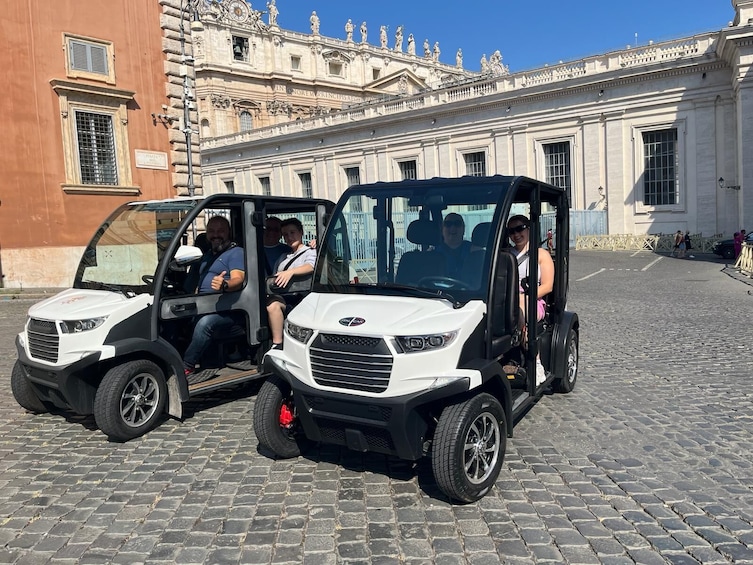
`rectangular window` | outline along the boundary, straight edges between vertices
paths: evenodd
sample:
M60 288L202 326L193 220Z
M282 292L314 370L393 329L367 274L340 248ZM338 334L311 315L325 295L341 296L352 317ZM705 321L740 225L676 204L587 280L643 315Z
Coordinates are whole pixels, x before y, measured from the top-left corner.
M343 67L342 63L336 62L328 62L328 71L330 75L335 76L343 76Z
M465 161L466 169L465 174L469 176L486 176L485 159L485 152L476 152L472 153L468 153L463 155Z
M375 80L379 79L381 75L381 69L377 68L372 68L372 79Z
M82 41L70 39L69 44L71 68L75 70L86 71L92 73L108 75L107 54L106 47Z
M259 177L258 179L261 187L262 195L267 196L271 196L271 186L270 177Z
M249 62L249 42L248 38L244 37L236 36L232 36L233 55L233 59L237 61Z
M349 187L361 184L360 183L360 171L359 167L352 167L348 168L345 168L345 172L347 180L347 186ZM353 212L362 212L362 204L361 199L357 199L353 198Z
M300 180L302 192L302 196L305 198L313 198L312 178L310 173L301 173L298 175Z
M657 131L643 132L644 166L644 205L649 206L674 205L679 204L679 197L677 135L677 129L671 129Z
M300 71L301 69L301 57L299 56L291 56L291 70Z
M224 181L225 186L227 193L231 194L235 194L234 181L230 180L232 181Z
M417 179L417 164L415 160L408 161L402 161L398 163L398 164L402 178L402 180L413 180Z
M543 144L545 173L545 182L564 189L570 194L571 186L570 141L564 141L555 143Z
M76 129L81 183L99 185L118 185L118 180L114 135L113 132L113 120L111 115L79 111L75 111Z
M345 172L347 179L347 185L348 187L360 184L360 171L359 167L351 167L349 168L345 168Z
M82 77L112 83L116 82L112 66L113 56L113 46L110 42L70 35L64 35L67 72L68 77Z

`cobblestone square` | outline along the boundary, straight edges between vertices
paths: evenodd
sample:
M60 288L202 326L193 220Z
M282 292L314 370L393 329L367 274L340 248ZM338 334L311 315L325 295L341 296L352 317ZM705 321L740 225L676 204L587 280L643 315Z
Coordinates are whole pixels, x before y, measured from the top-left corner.
M14 341L32 300L0 300L0 563L182 563L373 563L571 564L753 563L753 357L751 353L752 285L725 272L724 263L710 256L681 260L648 253L572 251L569 308L580 314L580 373L573 394L546 394L516 427L495 489L474 505L454 505L440 496L427 461L413 465L391 458L322 446L295 460L274 460L259 452L251 423L258 383L191 402L184 422L170 419L145 436L123 444L109 442L90 419L61 413L30 415L15 403L10 390L10 372L16 357Z

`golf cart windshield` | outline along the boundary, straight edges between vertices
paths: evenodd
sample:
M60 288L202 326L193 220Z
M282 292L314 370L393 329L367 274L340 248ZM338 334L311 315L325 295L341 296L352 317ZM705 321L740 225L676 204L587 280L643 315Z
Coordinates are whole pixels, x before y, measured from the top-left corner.
M117 209L100 227L85 250L76 273L74 288L113 290L137 294L149 292L151 287L149 279L153 278L155 271L178 227L185 217L198 204L195 199L178 200L127 204Z
M462 179L438 179L369 185L351 188L344 195L330 223L317 266L313 288L314 292L355 293L394 295L403 294L419 297L447 299L457 303L486 297L489 275L489 249L493 248L496 229L504 199L510 184L509 177L466 177Z

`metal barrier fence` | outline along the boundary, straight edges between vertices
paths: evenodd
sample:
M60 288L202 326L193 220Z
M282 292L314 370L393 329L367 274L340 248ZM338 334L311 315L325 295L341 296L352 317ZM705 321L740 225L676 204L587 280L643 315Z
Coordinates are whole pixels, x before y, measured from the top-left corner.
M753 278L753 245L745 243L747 244L743 244L741 252L736 261L734 268L741 272L741 274L747 275L749 278Z
M674 249L675 234L645 234L641 235L623 234L603 234L601 235L586 235L578 236L575 245L575 249L589 249L596 250L600 249L613 251L620 250L646 250L658 252L666 251L671 253ZM690 252L705 253L712 253L713 244L724 237L719 233L706 238L701 234L692 234L690 238L691 242Z

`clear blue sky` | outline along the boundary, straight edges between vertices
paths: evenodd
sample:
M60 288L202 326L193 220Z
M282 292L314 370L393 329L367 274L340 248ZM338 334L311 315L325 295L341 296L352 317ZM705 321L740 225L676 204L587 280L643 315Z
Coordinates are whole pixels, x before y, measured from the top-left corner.
M482 54L490 55L498 49L512 72L520 71L622 49L636 43L634 34L638 34L638 45L674 39L724 28L735 17L731 0L524 0L465 0L461 2L446 0L427 0L416 2L389 0L374 1L356 0L275 0L279 13L278 24L283 28L310 34L309 16L314 9L320 19L322 35L345 39L344 25L350 17L355 25L354 40L360 41L359 27L362 21L368 22L368 43L379 46L379 27L388 25L389 47L394 47L394 32L400 24L404 26L404 51L409 33L415 36L417 53L422 53L423 41L439 42L442 62L454 65L457 48L463 48L464 68L478 72ZM266 11L266 0L250 0L254 9Z

